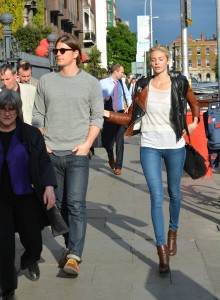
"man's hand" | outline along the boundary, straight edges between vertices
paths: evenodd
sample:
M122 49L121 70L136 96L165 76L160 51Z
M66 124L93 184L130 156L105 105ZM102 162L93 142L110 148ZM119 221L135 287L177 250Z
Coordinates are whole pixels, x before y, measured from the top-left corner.
M80 144L73 149L72 152L76 152L76 155L80 155L85 156L89 153L90 147L87 142L83 142L85 143Z
M54 187L50 186L47 186L45 189L45 191L43 197L44 204L46 205L47 209L48 210L52 208L55 204L56 199L54 191Z

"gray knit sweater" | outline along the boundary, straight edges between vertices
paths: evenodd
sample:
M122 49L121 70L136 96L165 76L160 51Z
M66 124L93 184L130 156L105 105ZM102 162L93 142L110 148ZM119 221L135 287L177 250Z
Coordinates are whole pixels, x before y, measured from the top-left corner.
M89 131L89 127L92 125L96 126L101 129L103 122L103 108L102 94L99 81L95 78L82 70L76 75L71 77L69 76L64 76L55 72L42 76L38 84L33 112L32 124L39 128L45 128L45 141L48 147L53 150L71 150L78 145L86 140Z

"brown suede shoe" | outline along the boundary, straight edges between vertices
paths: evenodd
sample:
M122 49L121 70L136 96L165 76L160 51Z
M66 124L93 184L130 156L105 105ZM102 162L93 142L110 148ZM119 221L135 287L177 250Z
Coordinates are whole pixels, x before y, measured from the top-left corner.
M108 160L109 163L109 167L110 165L111 169L114 169L115 165L115 162L114 157L109 158L109 162Z
M114 174L117 175L121 175L122 172L121 169L115 169Z

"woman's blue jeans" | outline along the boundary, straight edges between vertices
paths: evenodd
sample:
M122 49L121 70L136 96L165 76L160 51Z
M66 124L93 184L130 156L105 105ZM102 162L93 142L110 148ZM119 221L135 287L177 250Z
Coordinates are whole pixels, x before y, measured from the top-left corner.
M156 240L156 245L163 245L167 244L165 232L165 226L163 209L164 197L163 187L162 168L162 161L163 159L166 167L167 175L168 192L170 199L169 211L170 215L169 226L169 230L176 230L178 229L181 200L180 185L183 168L185 160L185 147L177 149L156 149L148 147L140 147L140 155L141 163L148 187L150 192L151 206L151 214Z
M69 226L69 234L64 235L66 245L74 258L81 260L81 258L84 246L87 222L86 205L86 196L88 183L89 171L89 160L88 156L81 156L74 153L64 156L56 156L53 154L50 155L54 168L56 176L58 186L55 190L56 198L56 203L62 214L64 218L67 222Z

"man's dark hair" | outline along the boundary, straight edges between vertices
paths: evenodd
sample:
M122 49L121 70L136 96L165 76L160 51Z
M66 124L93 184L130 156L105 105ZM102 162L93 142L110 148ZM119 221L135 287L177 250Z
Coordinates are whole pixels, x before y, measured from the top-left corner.
M16 69L13 65L9 64L3 64L0 68L0 75L4 75L8 69L9 70L10 70L13 75L17 74L16 73Z
M28 62L20 62L17 67L17 72L18 74L20 69L21 69L25 71L29 70L30 68L32 71L32 67L30 63Z
M82 55L81 46L78 40L73 35L66 33L58 37L58 38L55 43L55 47L56 49L56 45L60 42L63 43L67 45L74 51L78 50L79 52L79 54L77 58L76 57L76 62L77 66L81 63L81 59Z
M120 64L113 64L110 68L110 72L111 74L115 71L119 70L121 66L122 67L124 67Z

